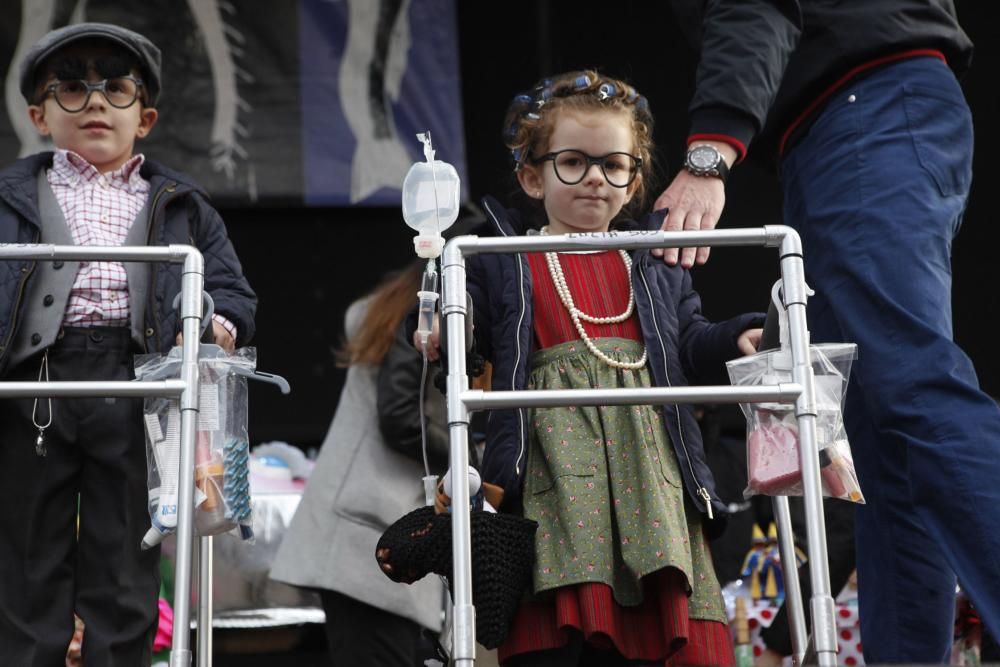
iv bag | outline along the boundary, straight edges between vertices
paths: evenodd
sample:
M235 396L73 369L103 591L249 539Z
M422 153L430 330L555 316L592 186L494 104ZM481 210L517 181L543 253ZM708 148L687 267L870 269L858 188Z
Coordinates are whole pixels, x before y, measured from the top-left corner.
M416 162L408 172L402 185L402 213L407 225L419 233L413 242L419 257L432 258L439 256L443 245L441 233L452 225L458 217L460 193L460 178L452 164L433 158L434 152L430 145L429 132L416 135L424 142L425 162Z

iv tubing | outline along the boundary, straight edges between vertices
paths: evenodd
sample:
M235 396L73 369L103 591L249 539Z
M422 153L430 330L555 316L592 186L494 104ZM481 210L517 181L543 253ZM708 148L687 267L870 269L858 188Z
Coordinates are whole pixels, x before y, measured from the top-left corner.
M427 443L427 428L425 418L425 409L424 405L425 395L425 388L428 371L427 346L427 339L425 338L422 345L422 368L419 391L419 413L421 434L423 463L426 477L431 475L429 467Z

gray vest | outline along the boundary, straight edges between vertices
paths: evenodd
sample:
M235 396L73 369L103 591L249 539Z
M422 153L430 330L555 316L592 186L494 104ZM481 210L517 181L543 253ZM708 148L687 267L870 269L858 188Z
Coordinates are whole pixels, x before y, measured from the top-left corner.
M36 261L35 270L27 285L24 296L23 317L11 345L10 362L12 367L54 343L61 327L71 290L80 266L79 261ZM39 210L41 222L40 244L75 245L70 230L44 170L37 175ZM127 262L125 266L127 276L132 339L142 346L144 339L143 326L149 279L148 264ZM148 199L128 232L123 245L146 245L149 220Z

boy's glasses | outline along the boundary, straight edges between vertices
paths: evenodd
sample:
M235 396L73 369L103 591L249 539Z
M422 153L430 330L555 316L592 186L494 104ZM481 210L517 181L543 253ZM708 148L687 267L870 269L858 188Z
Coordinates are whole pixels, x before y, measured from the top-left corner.
M138 97L140 89L143 84L140 80L128 76L110 78L95 82L89 82L85 80L74 80L56 81L45 88L42 100L52 93L57 103L64 111L71 113L82 111L87 105L93 92L98 91L102 93L110 105L116 108L125 109L133 105Z
M640 158L624 152L615 152L600 156L592 156L575 149L565 149L543 155L533 160L536 165L546 161L552 161L556 177L565 185L575 185L583 180L592 165L598 165L604 177L611 186L622 188L629 186L634 180L642 163Z

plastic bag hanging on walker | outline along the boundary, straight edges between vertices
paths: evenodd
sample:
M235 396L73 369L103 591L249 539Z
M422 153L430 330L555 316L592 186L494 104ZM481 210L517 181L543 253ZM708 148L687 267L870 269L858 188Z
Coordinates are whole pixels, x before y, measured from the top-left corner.
M816 415L816 435L823 495L863 503L864 499L857 478L843 420L843 408L851 365L857 354L857 346L853 343L810 344L809 351L814 377ZM803 492L800 459L798 426L793 403L740 403L747 420L748 485L743 494L747 499L754 495L802 496ZM769 317L776 314L778 319L780 347L726 362L730 380L734 386L770 385L793 382L791 352L788 342L787 314L780 296L781 280L772 287L772 306Z
M195 524L198 535L205 536L221 534L238 528L244 540L252 537L249 481L247 419L247 385L245 376L231 371L235 368L253 369L256 362L255 348L242 348L230 355L215 345L202 345L199 357L199 406L195 448ZM149 508L152 527L143 540L143 546L148 548L176 529L177 516L180 436L179 400L171 398L153 397L144 400L144 418L146 429ZM136 379L159 379L176 374L180 366L180 347L175 347L168 354L143 355L137 358Z
M258 379L278 384L284 394L289 392L288 383L281 377L256 371L256 349L251 347L240 348L229 354L218 345L202 343L199 347L199 401L195 448L195 505L194 522L197 535L204 537L235 531L244 541L253 539L249 475L248 404L247 379ZM178 398L151 397L144 400L144 416L147 450L150 527L142 541L143 550L154 546L177 528L181 418ZM159 380L179 376L182 347L176 346L166 354L136 355L135 371L137 380ZM205 294L207 305L203 327L210 327L211 299Z

